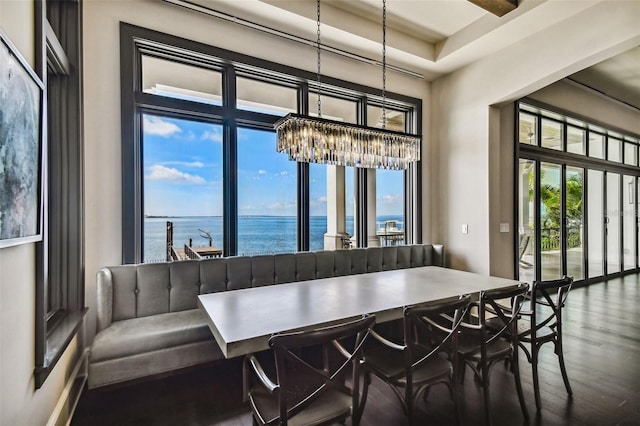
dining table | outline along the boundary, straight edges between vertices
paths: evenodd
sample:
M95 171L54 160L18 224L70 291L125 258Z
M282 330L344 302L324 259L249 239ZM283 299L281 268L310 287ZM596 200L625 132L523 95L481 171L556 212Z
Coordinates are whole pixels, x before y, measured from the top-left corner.
M405 307L453 298L468 294L474 296L485 290L498 289L518 284L514 280L434 266L425 266L318 279L198 295L198 304L218 345L226 358L231 358L268 349L270 337L276 333L307 330L332 325L360 317L365 314L375 314L377 324L401 318Z

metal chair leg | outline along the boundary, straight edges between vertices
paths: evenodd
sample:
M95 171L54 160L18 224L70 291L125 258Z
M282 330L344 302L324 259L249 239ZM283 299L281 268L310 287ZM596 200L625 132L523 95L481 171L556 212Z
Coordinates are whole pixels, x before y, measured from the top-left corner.
M525 401L522 387L517 354L517 349L516 347L512 362L513 364L513 371L518 397L525 419L529 418L527 407Z
M559 361L561 371L565 387L569 395L572 396L573 394L569 381L568 376L566 370L564 359L562 343L560 337L556 344L556 351Z
M485 420L487 426L491 426L492 424L491 407L489 389L489 371L488 367L486 363L482 363L481 369L482 373L481 381L483 393L484 406L485 410Z
M535 399L536 407L537 411L541 411L541 401L539 384L538 369L538 357L539 347L532 347L532 359L531 363L533 376L533 384Z

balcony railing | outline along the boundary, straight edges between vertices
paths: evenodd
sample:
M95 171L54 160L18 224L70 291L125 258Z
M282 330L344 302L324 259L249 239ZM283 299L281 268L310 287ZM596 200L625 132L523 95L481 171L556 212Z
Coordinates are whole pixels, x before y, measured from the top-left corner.
M561 234L561 229L557 227L552 228L541 228L541 251L550 251L559 250L561 246L560 242ZM567 248L582 247L582 226L567 226Z

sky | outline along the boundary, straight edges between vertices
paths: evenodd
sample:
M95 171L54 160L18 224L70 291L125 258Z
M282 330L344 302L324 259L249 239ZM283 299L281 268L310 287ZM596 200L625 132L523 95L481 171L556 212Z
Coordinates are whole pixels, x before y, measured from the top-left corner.
M150 115L145 115L143 119L144 214L154 216L222 216L222 126L218 125ZM296 164L285 155L276 151L275 132L242 128L238 129L238 215L296 216ZM403 215L403 171L377 170L377 215ZM310 173L310 212L312 216L326 216L326 166L313 164ZM353 186L353 171L347 170L347 185ZM347 216L353 215L353 202L347 202ZM353 196L353 191L347 190L347 197Z

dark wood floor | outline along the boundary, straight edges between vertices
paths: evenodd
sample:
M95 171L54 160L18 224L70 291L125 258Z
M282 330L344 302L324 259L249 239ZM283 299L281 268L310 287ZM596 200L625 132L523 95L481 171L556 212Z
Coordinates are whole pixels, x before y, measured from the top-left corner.
M632 275L602 283L573 289L565 313L565 351L568 373L574 392L573 399L567 397L552 346L542 348L540 366L542 411L536 415L530 365L525 363L520 366L530 421L524 420L520 410L512 377L501 364L495 367L491 377L492 411L495 425L617 425L621 426L640 425L640 295L640 275ZM241 363L236 359L169 377L104 391L84 391L71 424L75 426L95 425L252 425L248 407L241 402ZM402 425L407 423L399 404L389 389L374 379L365 408L362 425ZM427 403L417 404L416 425L453 425L452 405L445 387L432 388ZM462 390L462 420L465 425L482 424L483 414L481 393L473 381L471 374L467 374Z

